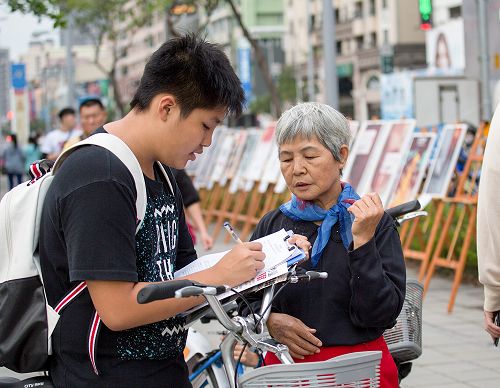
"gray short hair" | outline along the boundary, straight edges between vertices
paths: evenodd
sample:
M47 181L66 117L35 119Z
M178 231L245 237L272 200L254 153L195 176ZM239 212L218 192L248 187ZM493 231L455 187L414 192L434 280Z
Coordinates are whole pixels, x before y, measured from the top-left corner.
M316 137L321 144L330 150L335 160L341 161L340 152L342 145L350 146L351 134L348 120L339 112L330 106L325 104L315 102L299 103L283 113L277 123L276 130L276 139L278 146L292 141L297 137L304 137L308 139Z

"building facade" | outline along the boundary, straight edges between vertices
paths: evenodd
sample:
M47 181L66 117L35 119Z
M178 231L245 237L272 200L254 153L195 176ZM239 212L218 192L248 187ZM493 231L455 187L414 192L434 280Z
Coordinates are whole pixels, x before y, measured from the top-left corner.
M324 9L322 0L286 0L285 22L287 26L284 45L287 64L294 66L302 84L307 86L307 56L312 55L314 82L314 96L307 98L324 102L324 72L323 47L324 43L335 45L337 56L337 73L339 84L339 108L345 114L358 120L363 120L380 115L380 74L399 70L425 67L425 33L419 30L418 2L413 0L331 0L336 24L336 36L327 42L323 42L322 23ZM304 85L303 92L307 96L307 89Z
M0 48L0 128L2 128L6 125L8 121L7 114L10 109L10 92L11 88L10 81L10 66L9 51L8 49Z

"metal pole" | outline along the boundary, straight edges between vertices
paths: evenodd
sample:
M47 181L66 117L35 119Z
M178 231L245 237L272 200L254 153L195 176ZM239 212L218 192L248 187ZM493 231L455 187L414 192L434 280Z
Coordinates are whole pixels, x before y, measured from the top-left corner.
M482 96L482 118L487 121L491 120L492 113L491 100L490 85L489 62L489 55L488 50L489 46L488 37L488 18L486 6L486 0L477 0L478 4L479 39L480 59L481 88Z
M311 36L312 32L312 28L310 6L310 0L306 0L307 27L308 31L308 42L307 65L307 85L308 101L314 101L315 99L314 74L313 65L313 54Z
M323 35L324 57L325 79L325 103L337 109L339 105L338 102L339 99L338 94L338 82L336 70L336 31L334 13L334 9L332 4L332 0L323 0Z
M66 77L68 90L67 97L67 102L68 106L73 106L75 103L75 91L74 70L74 66L72 49L73 43L74 16L69 12L68 18L68 22L66 31Z

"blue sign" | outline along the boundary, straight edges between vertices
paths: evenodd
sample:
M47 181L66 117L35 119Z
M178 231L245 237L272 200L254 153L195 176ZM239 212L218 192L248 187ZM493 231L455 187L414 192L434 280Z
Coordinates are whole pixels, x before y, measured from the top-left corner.
M22 90L26 88L26 67L24 63L20 63L16 64L12 64L11 67L11 71L12 87L16 90Z
M245 48L238 48L239 77L241 82L242 87L244 91L245 97L247 103L251 101L253 97L252 92L252 85L251 62L251 47Z

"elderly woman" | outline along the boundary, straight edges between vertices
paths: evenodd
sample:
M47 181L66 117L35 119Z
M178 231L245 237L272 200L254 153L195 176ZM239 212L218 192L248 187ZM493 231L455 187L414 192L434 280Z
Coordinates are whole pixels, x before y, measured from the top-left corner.
M289 347L291 355L299 362L326 360L338 355L357 351L382 350L381 373L381 387L398 387L397 369L382 335L384 330L393 326L403 305L405 293L405 266L399 236L392 218L384 212L380 197L375 193L369 193L360 198L349 184L340 180L349 153L350 131L347 119L330 106L318 103L302 103L285 112L278 121L276 131L281 171L292 194L291 201L265 215L256 227L252 240L284 228L307 237L313 245L310 260L302 264L303 268L328 272L328 279L311 282L287 285L274 301L267 325L271 336ZM266 364L277 363L275 356L268 354Z

